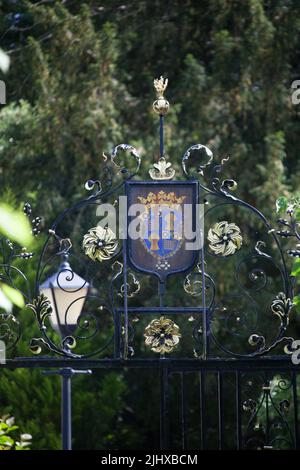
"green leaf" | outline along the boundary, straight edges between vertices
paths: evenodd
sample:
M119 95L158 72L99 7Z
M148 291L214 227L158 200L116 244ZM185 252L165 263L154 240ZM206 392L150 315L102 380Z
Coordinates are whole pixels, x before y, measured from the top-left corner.
M0 436L0 445L8 446L10 447L14 445L14 440L8 436L4 435L2 436Z
M20 308L23 308L25 305L24 299L22 294L17 290L6 284L1 284L1 288L3 291L5 295L12 303Z
M294 262L292 270L291 275L296 277L299 276L300 276L300 259L298 259Z
M9 427L7 431L9 433L13 432L14 431L19 429L19 427L15 425L10 427Z
M300 313L300 295L298 295L294 297L293 300L293 304L295 305L297 313Z
M298 295L294 297L293 300L294 305L298 306L300 303L300 295Z
M277 213L285 212L287 208L288 203L288 199L284 196L282 196L278 198L276 202L276 209Z
M0 232L4 235L11 240L18 242L21 245L26 247L31 245L33 241L33 237L31 233L31 229L29 221L26 216L18 211L13 210L11 207L5 204L0 204Z
M0 50L0 70L5 73L8 71L10 63L10 59L8 55L1 49Z
M4 309L7 312L11 312L13 306L9 299L8 299L0 287L0 308Z

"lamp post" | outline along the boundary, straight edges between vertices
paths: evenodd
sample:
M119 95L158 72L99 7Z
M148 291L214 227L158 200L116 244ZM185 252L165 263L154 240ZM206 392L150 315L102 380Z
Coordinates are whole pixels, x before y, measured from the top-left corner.
M73 271L68 261L68 255L64 253L62 262L59 267L58 271L51 276L42 283L39 288L40 294L44 294L49 300L51 307L50 321L53 328L61 337L62 339L69 335L75 329L82 311L89 289L89 283ZM91 374L92 370L77 370L67 367L59 370L49 371L45 371L43 375L60 375L62 384L61 399L62 406L61 417L62 450L72 450L71 394L71 380L73 375L78 374ZM67 343L63 343L65 351L69 350Z

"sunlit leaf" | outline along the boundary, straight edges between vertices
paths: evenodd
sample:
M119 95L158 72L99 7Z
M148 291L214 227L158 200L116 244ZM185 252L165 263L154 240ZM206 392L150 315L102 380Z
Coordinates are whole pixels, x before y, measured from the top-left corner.
M4 53L4 52L1 48L0 51L0 68L2 72L6 73L8 71L10 63L10 59L8 55Z
M0 308L4 309L7 312L11 312L13 306L11 301L9 300L1 289L0 287Z
M299 276L300 276L300 259L298 259L294 262L293 267L291 274L291 275L296 277Z
M25 304L24 299L21 293L17 290L6 284L1 284L1 288L5 295L8 299L10 301L15 305L19 307L19 308L23 308Z
M19 244L27 247L31 245L33 238L31 233L31 229L29 221L24 214L14 210L9 206L5 204L0 204L0 232L4 235L11 240L18 242Z
M11 447L14 443L13 439L8 436L4 435L5 436L0 436L0 445L4 446Z

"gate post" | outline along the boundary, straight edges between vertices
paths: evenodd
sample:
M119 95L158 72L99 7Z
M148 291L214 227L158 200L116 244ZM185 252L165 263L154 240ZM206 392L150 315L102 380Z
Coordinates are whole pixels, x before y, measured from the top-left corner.
M92 371L88 369L86 370L75 370L71 368L61 368L63 369L51 371L53 370L43 372L43 375L61 375L61 422L62 444L62 450L72 450L72 417L71 396L72 376L76 374L86 374L91 375Z
M67 368L62 370L61 379L62 390L61 394L62 398L61 403L61 422L62 444L62 450L72 450L72 420L71 397L71 379L73 372L71 368Z

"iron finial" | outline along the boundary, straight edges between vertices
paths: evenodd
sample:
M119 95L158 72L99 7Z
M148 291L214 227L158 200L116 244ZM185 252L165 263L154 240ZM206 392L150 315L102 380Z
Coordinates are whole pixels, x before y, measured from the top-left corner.
M169 109L169 102L165 99L164 94L168 84L168 79L164 79L162 76L158 79L154 79L154 87L156 91L157 96L157 100L153 103L153 109L158 115L163 116L167 114Z

